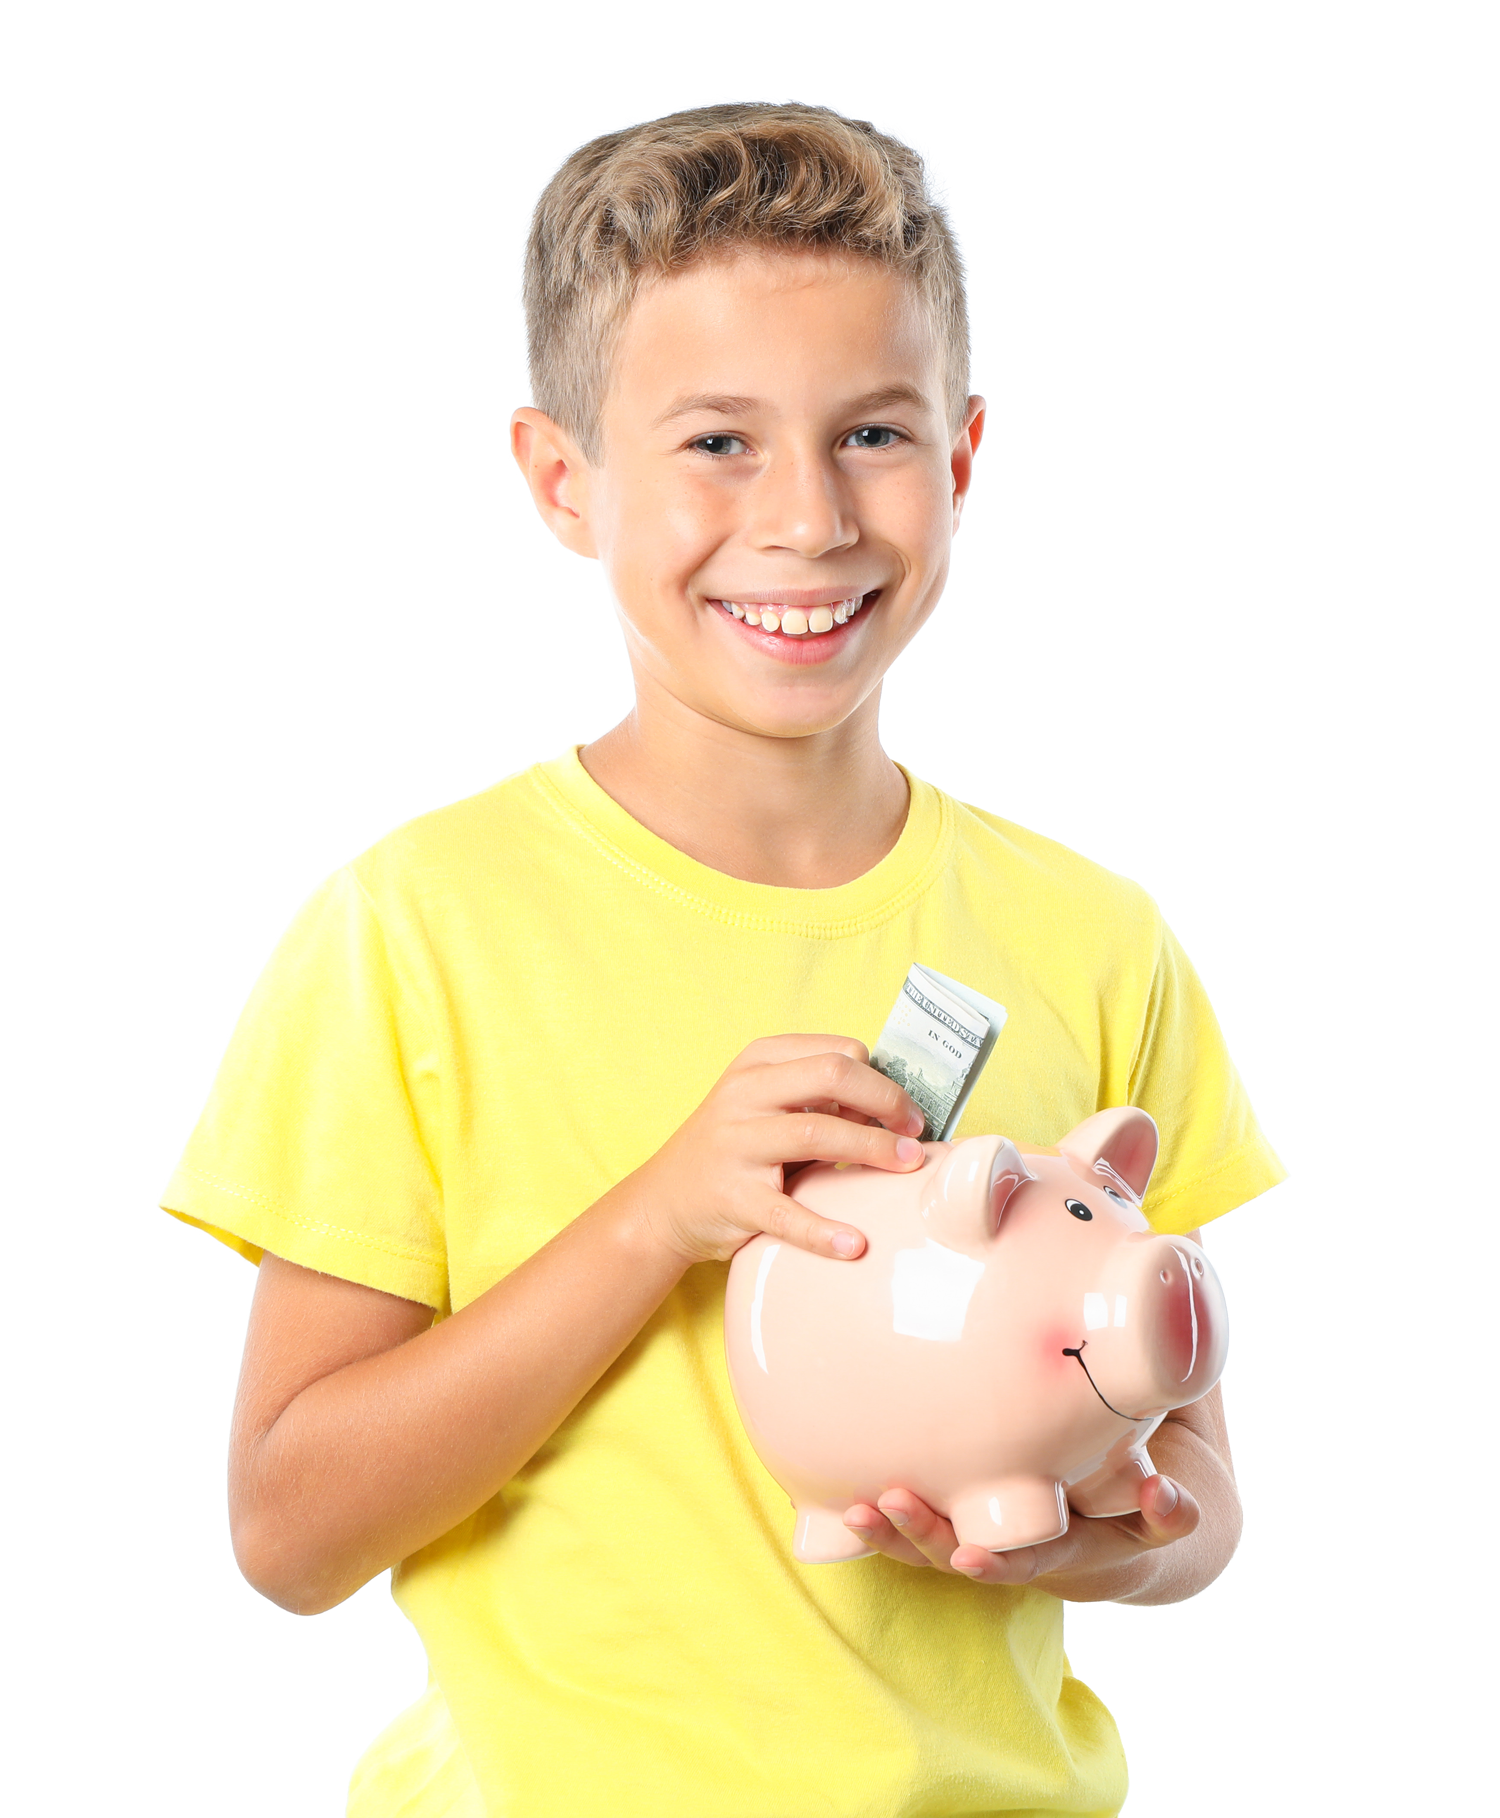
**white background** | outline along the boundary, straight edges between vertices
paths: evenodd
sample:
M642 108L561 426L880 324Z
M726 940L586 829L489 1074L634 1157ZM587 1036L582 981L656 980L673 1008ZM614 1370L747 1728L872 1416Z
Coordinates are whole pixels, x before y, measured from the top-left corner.
M238 1581L222 1515L225 1430L252 1270L153 1209L249 986L293 909L326 873L398 822L602 730L627 707L626 672L597 572L549 543L504 453L507 412L527 397L517 294L526 215L561 156L594 133L706 100L797 97L869 117L923 150L965 247L989 435L946 606L888 687L887 745L920 774L1145 881L1195 957L1291 1183L1212 1230L1237 1323L1226 1389L1248 1513L1244 1547L1221 1584L1182 1608L1070 1611L1071 1659L1122 1719L1139 1816L1478 1810L1495 1794L1479 1679L1492 1668L1486 1362L1495 1312L1490 975L1494 917L1481 780L1494 704L1496 14L1486 5L785 4L516 8L471 4L50 4L14 8L0 50L5 568L12 1017L7 1038L9 1543L6 1777L26 1812L332 1815L367 1739L422 1686L420 1650L379 1584L315 1622L284 1616Z

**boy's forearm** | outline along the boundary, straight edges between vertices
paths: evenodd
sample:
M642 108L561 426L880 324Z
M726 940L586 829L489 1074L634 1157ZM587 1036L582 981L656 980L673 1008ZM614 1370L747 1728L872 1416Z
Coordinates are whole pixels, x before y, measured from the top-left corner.
M652 1239L628 1179L492 1288L451 1318L307 1383L279 1409L239 1409L231 1469L231 1517L237 1556L248 1579L277 1603L304 1614L329 1609L387 1567L440 1536L495 1495L532 1455L635 1337L680 1277L687 1263ZM314 1295L348 1286L314 1276L293 1288ZM286 1321L316 1317L316 1305L285 1310ZM275 1379L264 1366L246 1376Z
M744 1050L660 1151L518 1268L449 1320L432 1327L429 1309L268 1257L252 1315L231 1453L231 1519L240 1566L257 1588L286 1607L309 1612L329 1608L381 1570L438 1538L491 1499L535 1452L629 1344L694 1261L725 1260L761 1230L829 1257L858 1255L864 1236L797 1203L784 1192L783 1168L811 1159L911 1170L922 1166L921 1114L900 1087L870 1067L862 1044L838 1035L792 1034L758 1040Z

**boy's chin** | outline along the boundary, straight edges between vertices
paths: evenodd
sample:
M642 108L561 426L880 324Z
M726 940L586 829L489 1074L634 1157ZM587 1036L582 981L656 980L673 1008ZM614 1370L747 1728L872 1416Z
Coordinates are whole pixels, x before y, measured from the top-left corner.
M674 719L682 709L706 731L715 726L753 737L779 741L794 741L827 735L858 721L877 707L880 677L813 677L807 669L787 671L780 676L749 678L711 666L673 673L664 665L651 664L649 685L644 686L643 665L637 667L637 712L655 718L650 706L653 696L664 708L663 693L675 703Z
M751 736L780 741L790 741L822 736L837 732L859 716L862 700L846 697L822 702L732 699L724 701L719 712L713 715L720 723Z

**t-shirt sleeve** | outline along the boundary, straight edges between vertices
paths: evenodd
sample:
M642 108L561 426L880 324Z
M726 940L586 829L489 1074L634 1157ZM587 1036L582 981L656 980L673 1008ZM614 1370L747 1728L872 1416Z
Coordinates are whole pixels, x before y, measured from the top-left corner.
M1157 1231L1184 1234L1260 1194L1285 1177L1285 1169L1265 1139L1226 1048L1213 1010L1193 967L1169 930L1163 927L1144 1020L1131 1072L1131 1102L1151 1113L1159 1128L1161 1147L1143 1209Z
M266 1251L292 1262L444 1310L448 1286L440 1191L430 1131L439 1072L429 1015L391 952L384 930L355 872L348 868L329 881L303 910L277 949L240 1019L207 1105L162 1201L165 1211L205 1229L256 1263Z

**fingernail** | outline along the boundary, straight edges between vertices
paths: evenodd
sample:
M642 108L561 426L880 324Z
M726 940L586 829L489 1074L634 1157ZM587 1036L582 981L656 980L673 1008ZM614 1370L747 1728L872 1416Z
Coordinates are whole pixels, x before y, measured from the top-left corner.
M845 1525L850 1528L850 1531L858 1535L863 1539L868 1540L873 1539L873 1529L855 1524L847 1523Z
M831 1247L837 1255L846 1258L852 1258L858 1253L860 1246L859 1239L849 1232L839 1232L834 1235L831 1241Z
M908 1126L909 1131L915 1136L920 1136L925 1126L926 1121L924 1115L919 1111L915 1111L909 1121Z
M910 1137L903 1137L898 1139L896 1146L897 1159L905 1163L921 1160L923 1153L921 1144Z
M1170 1516L1180 1500L1178 1488L1172 1480L1162 1477L1153 1494L1153 1507L1156 1514L1161 1517Z
M908 1525L909 1518L907 1513L897 1508L890 1508L880 1505L881 1511L892 1525L901 1528Z
M978 1578L982 1576L984 1568L977 1566L963 1566L955 1568L960 1572L972 1578Z

